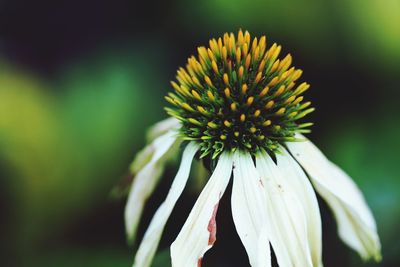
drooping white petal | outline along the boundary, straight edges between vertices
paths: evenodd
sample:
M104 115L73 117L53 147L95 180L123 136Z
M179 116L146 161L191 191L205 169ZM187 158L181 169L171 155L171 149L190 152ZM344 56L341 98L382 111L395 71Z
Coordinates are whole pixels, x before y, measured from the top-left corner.
M152 145L147 145L136 154L134 159L129 168L131 174L136 175L151 159L155 151L155 147Z
M267 198L269 217L271 228L269 234L269 238L277 258L280 267L288 267L297 266L308 267L313 266L308 238L307 223L305 212L300 201L285 177L277 166L266 152L260 152L256 157L256 166L259 173L261 174Z
M206 185L198 198L178 236L171 246L172 267L195 267L200 266L202 257L206 251L212 247L216 239L216 215L220 198L221 198L229 182L232 171L232 156L224 152L220 157L214 171Z
M146 140L151 145L146 145L143 149L138 152L130 166L130 173L135 174L147 164L150 160L152 156L155 151L155 146L151 144L157 138L165 134L170 130L171 133L179 127L179 121L172 117L161 121L155 124L148 130Z
M276 153L278 167L281 171L288 186L292 187L292 192L297 195L297 198L300 202L305 214L309 245L311 250L313 266L322 266L322 234L321 217L317 199L313 188L307 176L298 164L286 150L285 148L281 147L279 153Z
M250 154L245 152L237 151L234 155L234 176L231 201L232 205L232 214L236 229L248 255L251 266L256 267L271 266L271 261L269 244L268 239L268 227L266 199L263 182L255 167Z
M169 118L163 120L153 125L147 132L146 138L148 142L150 142L156 138L164 134L169 131L180 127L180 121L173 117L169 117Z
M145 156L149 158L143 163L141 163L134 166L138 170L131 186L125 210L125 222L126 232L129 240L133 240L134 238L139 219L145 202L149 196L153 191L156 184L164 169L164 160L163 158L172 148L177 139L174 132L167 132L167 133L157 138L146 148L141 156ZM142 168L138 168L139 164Z
M338 223L338 227L339 235L343 241L360 254L363 259L367 259L373 257L377 260L380 260L380 242L377 234L375 221L363 197L361 192L351 178L339 168L328 160L317 147L304 137L298 133L297 138L305 140L298 142L291 142L286 144L289 150L296 160L299 162L309 175L317 191L325 200L332 209Z
M194 143L189 143L184 150L180 166L176 176L172 184L165 201L161 205L156 212L147 230L136 254L133 267L146 267L150 266L166 223L173 209L187 182L193 158L199 147Z
M271 266L271 255L269 237L271 228L267 225L262 228L257 241L257 249L258 247L257 256L257 265L255 266Z

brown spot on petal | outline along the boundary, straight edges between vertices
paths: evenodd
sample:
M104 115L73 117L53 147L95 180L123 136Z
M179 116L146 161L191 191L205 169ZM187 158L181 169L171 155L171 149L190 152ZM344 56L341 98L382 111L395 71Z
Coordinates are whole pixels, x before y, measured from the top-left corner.
M262 179L259 180L261 187L264 187L264 185L262 181Z
M283 188L281 184L278 184L277 186L279 191L282 193L284 192Z
M219 202L214 206L214 209L211 217L209 221L209 223L207 229L210 233L208 244L208 245L213 246L216 240L216 233L217 229L216 222L216 216L218 208Z
M202 263L202 258L199 258L197 263L197 267L201 267Z

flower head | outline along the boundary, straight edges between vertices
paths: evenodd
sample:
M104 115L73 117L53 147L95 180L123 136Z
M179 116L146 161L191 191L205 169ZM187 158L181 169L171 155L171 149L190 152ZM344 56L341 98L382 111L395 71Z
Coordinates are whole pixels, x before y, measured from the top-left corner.
M380 243L374 219L360 191L350 177L326 158L318 148L302 135L311 124L297 122L314 108L309 108L310 102L303 102L302 93L310 87L307 83L296 84L302 73L291 66L291 55L279 59L280 46L273 44L267 50L266 37L251 40L249 32L239 31L238 35L226 34L221 38L211 40L209 48L199 47L199 58L189 57L187 68L178 70L177 82L172 82L175 91L165 98L173 105L166 110L172 117L155 125L149 133L149 145L139 153L132 165L134 177L125 212L126 229L129 237L133 238L146 200L154 189L168 159L178 157L180 144L185 144L179 168L166 198L155 214L143 238L135 257L134 267L149 267L166 223L187 182L193 160L210 157L213 163L212 173L171 247L172 267L199 267L205 252L213 246L217 237L217 219L218 205L233 175L231 203L233 220L238 234L246 250L251 266L271 266L270 246L274 250L279 266L322 267L322 234L320 213L315 191L319 193L331 208L337 221L339 235L344 242L359 253L363 259L380 260Z
M166 99L173 106L166 109L168 114L178 119L182 124L180 131L182 138L186 140L196 140L201 146L201 157L210 155L215 158L223 151L231 151L238 148L254 154L262 148L272 154L278 147L279 142L292 141L296 132L306 132L310 123L300 123L296 122L315 109L309 107L311 102L304 102L302 94L309 88L309 84L305 83L296 84L302 74L301 70L291 66L293 57L289 54L282 59L278 59L282 48L275 43L267 50L266 36L251 38L248 32L239 31L237 38L233 33L225 35L221 38L210 40L209 47L198 47L198 57L190 57L185 68L180 68L177 73L177 82L171 82L175 92L169 93Z

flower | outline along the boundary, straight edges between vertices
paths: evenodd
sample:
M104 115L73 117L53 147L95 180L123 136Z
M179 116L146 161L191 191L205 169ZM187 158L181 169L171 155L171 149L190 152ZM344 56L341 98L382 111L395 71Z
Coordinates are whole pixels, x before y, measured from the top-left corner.
M271 266L270 244L274 250L279 266L322 266L321 218L315 191L325 200L332 210L337 221L339 235L344 242L359 253L362 258L380 260L380 243L374 219L360 191L350 177L325 157L302 133L309 132L310 123L299 123L300 119L314 110L301 96L310 86L306 83L296 84L303 71L291 67L292 59L290 53L282 59L278 59L282 47L274 43L268 50L265 36L251 40L249 33L240 31L238 35L226 34L221 38L210 40L209 47L198 47L198 57L190 56L186 68L180 68L177 73L177 82L172 82L173 91L165 98L172 106L165 109L171 118L156 124L149 133L149 145L140 152L132 165L132 171L135 175L127 203L125 216L127 235L133 239L145 201L154 189L167 160L179 156L179 146L185 145L179 169L166 198L155 214L143 238L135 257L134 267L149 267L155 253L165 225L188 179L193 159L210 162L212 174L199 196L180 232L171 246L172 267L200 266L203 255L211 248L216 240L216 233L218 204L233 174L231 202L233 220L238 234L246 250L251 266Z

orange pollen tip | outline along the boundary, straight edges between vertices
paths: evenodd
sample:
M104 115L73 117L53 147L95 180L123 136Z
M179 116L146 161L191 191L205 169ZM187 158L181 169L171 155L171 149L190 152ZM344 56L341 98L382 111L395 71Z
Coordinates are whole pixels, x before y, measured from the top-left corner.
M198 111L204 114L207 114L207 111L201 106L197 106Z
M244 68L245 67L241 66L239 68L239 79L242 79L244 72Z
M206 83L211 87L213 86L211 79L207 76L205 76L205 78L204 78Z
M247 103L245 103L249 106L253 103L254 99L253 95L252 97L251 95L249 98L248 96Z
M227 120L226 121L225 119L224 124L226 127L231 127L232 125L232 123Z
M248 44L246 43L244 43L242 47L242 52L243 58L247 56L248 52Z
M213 61L215 61L215 58L213 52L209 47L207 50L209 58Z
M264 61L266 60L262 60L259 66L258 71L261 72L264 70L266 62Z
M262 76L262 72L258 72L258 74L257 74L254 82L257 83L261 80Z
M271 125L272 121L271 123L271 120L268 120L264 121L262 125L265 127Z
M279 77L275 76L277 77L275 77L270 81L268 85L269 87L273 86L277 84L279 80Z
M251 56L249 53L246 58L245 65L246 69L250 69L249 68L251 61Z
M202 125L199 121L195 120L197 119L189 118L188 121L193 124L195 125L202 126Z
M294 87L295 83L296 82L292 82L288 85L287 90L290 90Z
M215 98L213 94L209 89L207 92L207 94L208 98L212 101L215 101Z
M260 94L260 98L261 97L265 96L268 92L269 91L269 87L267 86L265 87L264 88L260 93L259 96Z
M241 50L239 46L236 50L236 57L237 63L240 63L241 59Z
M228 88L227 87L224 91L225 96L228 98L230 98L230 89Z
M243 84L242 87L242 94L246 94L246 93L248 89L248 88L247 84Z
M290 96L284 103L284 104L288 104L294 101L296 97L294 96Z
M293 82L294 81L300 78L302 74L302 70L297 70L293 73L292 78Z
M163 97L167 100L165 101L167 101L172 104L175 105L175 101L170 97L168 96Z
M213 122L208 122L207 125L211 128L215 129L218 128L218 125Z
M227 57L227 49L224 45L222 48L222 56L224 61L226 61Z
M280 63L280 62L279 58L277 61L275 61L270 70L271 73L276 71Z
M302 96L300 96L296 98L293 102L294 106L295 105L299 103L303 100L304 97Z
M223 76L223 80L226 85L229 85L229 78L227 73L224 73Z
M275 114L279 116L284 114L286 110L285 108L280 108Z
M254 56L253 60L256 61L259 59L260 48L258 47L255 49Z
M217 64L215 61L212 61L212 65L213 71L217 74L219 74L219 72Z
M278 90L274 93L275 98L276 97L280 95L284 92L285 88L285 86L283 85L281 85Z
M193 96L197 99L201 101L201 96L196 92L198 91L192 90L191 92Z
M275 101L271 100L268 102L267 103L265 106L266 109L270 109L274 104L274 102Z
M183 108L189 111L193 112L194 110L190 105L186 103L182 103L181 107L182 105L182 109Z

